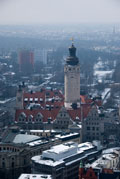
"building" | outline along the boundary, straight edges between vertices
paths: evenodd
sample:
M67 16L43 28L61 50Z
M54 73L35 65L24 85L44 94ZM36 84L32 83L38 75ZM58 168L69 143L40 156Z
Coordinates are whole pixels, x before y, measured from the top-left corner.
M63 179L78 178L78 170L80 161L82 160L85 162L90 160L94 160L100 153L101 152L97 150L97 146L95 146L91 143L88 142L77 145L79 144L72 142L68 142L63 144L62 144L51 147L51 149L42 152L42 155L32 157L32 172L35 173L41 173L48 174L52 175L53 179Z
M100 140L103 144L104 142L104 128L105 118L105 114L102 109L95 104L94 103L91 107L91 109L89 113L85 119L83 120L82 127L82 140L83 142L87 141Z
M111 148L109 149L108 149L104 151L103 152L101 157L96 160L92 163L90 164L86 164L84 167L82 163L81 162L79 169L79 179L83 179L81 178L88 179L103 179L107 178L112 179L116 179L120 178L120 169L119 171L120 163L120 148Z
M65 92L64 96L60 90L52 89L53 88L47 89L41 89L40 91L36 92L33 91L29 92L25 91L23 87L18 89L17 96L17 105L16 103L17 108L15 116L15 123L25 129L49 129L49 130L53 129L57 129L68 130L69 126L71 126L75 123L79 124L80 123L86 118L90 111L92 107L92 103L94 102L97 106L101 106L101 99L95 99L89 98L86 96L80 95L80 67L79 60L76 56L76 49L72 43L72 45L69 49L69 53L70 53L69 57L66 59L66 63L64 67L65 87Z
M15 127L11 129L11 132L6 131L4 134L2 142L0 144L0 178L5 179L9 176L9 178L17 178L21 173L26 172L30 173L30 163L31 157L35 156L36 155L40 155L42 151L48 149L50 145L54 145L57 143L59 143L58 139L57 139L50 142L48 141L50 140L42 139L39 137L34 135L30 135L21 133L17 133L17 127L16 129Z
M119 146L119 141L120 143L119 137L120 133L119 129L120 125L119 117L116 110L113 110L107 111L102 108L104 107L100 107L94 103L91 105L91 109L89 112L87 116L82 122L82 141L84 142L88 141L90 142L94 140L100 140L102 143L108 147Z
M78 58L76 56L76 49L73 44L72 45L69 49L69 53L70 53L69 57L67 57L65 66L64 67L64 82L65 86L64 84L65 92L64 92L65 94L65 99L64 103L66 108L72 108L72 104L73 105L80 107L80 66Z
M46 49L36 49L35 51L34 49L35 61L43 62L42 63L46 65L47 63L47 56L48 50Z
M19 71L24 73L25 74L32 74L34 70L34 55L32 51L28 50L21 50L20 52L19 50L18 59L19 67Z

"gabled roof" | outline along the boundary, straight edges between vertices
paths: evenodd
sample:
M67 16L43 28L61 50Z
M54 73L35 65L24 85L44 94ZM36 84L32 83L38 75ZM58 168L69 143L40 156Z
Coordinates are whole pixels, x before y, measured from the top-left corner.
M51 118L52 121L55 119L60 109L61 108L58 108L50 111L45 109L45 110L40 109L34 110L24 109L20 109L16 110L15 119L16 123L18 120L19 116L23 111L26 115L26 118L27 120L30 115L34 116L33 117L33 123L35 119L35 118L39 112L40 113L41 113L43 117L43 122L48 122L48 118Z
M86 104L82 104L81 107L74 110L72 109L67 110L69 114L72 119L72 120L76 121L74 120L78 120L77 119L81 121L81 119L82 119L86 118L89 112L90 112L91 106L92 105Z
M61 110L61 109L65 107L58 107L60 108L56 108L52 110L42 109L33 110L25 109L18 109L16 110L15 121L17 122L20 115L20 114L24 112L26 114L26 118L27 120L29 116L32 115L33 117L33 123L35 119L35 118L39 112L40 113L41 113L43 117L43 122L48 122L48 118L51 118L52 121L55 120L58 114ZM83 119L87 117L88 114L91 109L91 105L87 104L82 104L80 108L74 110L72 109L67 110L67 111L69 115L73 121L78 120L76 121L81 121L82 117Z

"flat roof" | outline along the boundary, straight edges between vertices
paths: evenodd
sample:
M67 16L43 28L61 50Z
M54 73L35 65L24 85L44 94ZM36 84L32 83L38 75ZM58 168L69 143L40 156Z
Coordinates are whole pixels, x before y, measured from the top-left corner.
M50 175L45 174L47 175L44 174L21 174L19 178L17 179L52 179L52 176Z
M21 134L17 134L19 135L16 135L13 141L13 143L25 143L36 140L40 139L41 138L35 135Z
M72 162L72 163L76 161L76 160L80 160L81 158L85 158L87 155L92 154L97 152L97 149L95 150L94 151L95 147L92 143L87 142L79 145L77 143L73 142L68 142L64 144L57 145L48 150L42 152L42 155L32 157L32 161L39 164L50 166L56 166L60 164L65 163L69 165ZM87 153L85 153L83 152L90 149L94 149L91 151L91 150ZM73 157L71 162L71 158L70 160L68 159L74 156L74 160ZM68 160L65 160L66 159Z

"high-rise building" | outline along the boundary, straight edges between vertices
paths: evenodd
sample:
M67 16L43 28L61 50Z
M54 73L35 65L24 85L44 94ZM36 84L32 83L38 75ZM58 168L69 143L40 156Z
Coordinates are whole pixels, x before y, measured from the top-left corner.
M72 45L69 49L69 51L70 55L67 57L65 66L64 67L64 80L65 86L64 84L65 92L65 107L67 108L71 108L72 105L75 105L79 107L80 105L80 67L79 60L76 56L76 49L73 44Z
M33 72L34 68L34 55L32 51L28 50L21 50L19 53L18 57L19 59L18 58L19 67L19 71L24 73L31 74Z
M46 49L38 49L34 50L35 61L37 61L42 62L45 66L47 63L47 56L48 50Z

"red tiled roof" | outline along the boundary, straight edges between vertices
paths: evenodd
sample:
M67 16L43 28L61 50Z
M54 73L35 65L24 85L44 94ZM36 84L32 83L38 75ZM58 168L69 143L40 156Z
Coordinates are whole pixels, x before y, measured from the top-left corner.
M31 115L33 116L33 122L38 113L41 113L43 116L43 122L48 122L48 118L51 118L53 122L53 119L54 121L60 109L59 107L58 109L50 110L52 111L47 110L43 110L39 109L35 110L24 109L16 110L15 119L16 123L18 120L19 116L23 111L26 115L26 119L27 118Z
M55 120L61 108L61 107L57 108L52 109L54 110L40 109L36 109L32 110L26 109L17 109L16 112L15 117L15 121L18 121L19 116L23 111L26 115L28 119L28 116L32 115L33 117L33 121L35 117L38 113L41 113L43 116L43 122L47 122L49 117L51 117L53 121L54 120ZM83 119L86 118L91 108L91 106L87 104L82 104L81 107L75 110L71 109L67 110L68 114L70 115L71 119L75 121L76 120L82 121L81 120L83 116Z
M45 107L46 104L52 105L54 104L55 106L59 106L63 105L64 101L64 97L62 93L61 92L61 91L56 90L50 91L52 90L48 90L42 89L41 92L31 92L33 93L29 92L30 93L26 92L28 93L24 92L23 95L23 105L24 107L28 104L30 103L30 98L32 98L32 102L35 103L35 98L38 98L38 102L36 103L41 104L41 106ZM54 102L50 101L48 101L46 100L51 98L54 98ZM27 98L28 102L25 102L24 99ZM44 100L41 102L40 99Z
M84 95L80 95L80 97L82 104L90 104L94 102L96 105L101 106L102 104L102 100L99 99L98 101L98 99L94 100L90 98L87 97L89 96Z
M92 107L88 104L82 104L81 107L75 110L72 109L70 110L71 109L67 110L69 114L72 119L72 120L76 120L77 118L75 117L79 117L80 121L83 117L83 119L86 118L91 108Z

